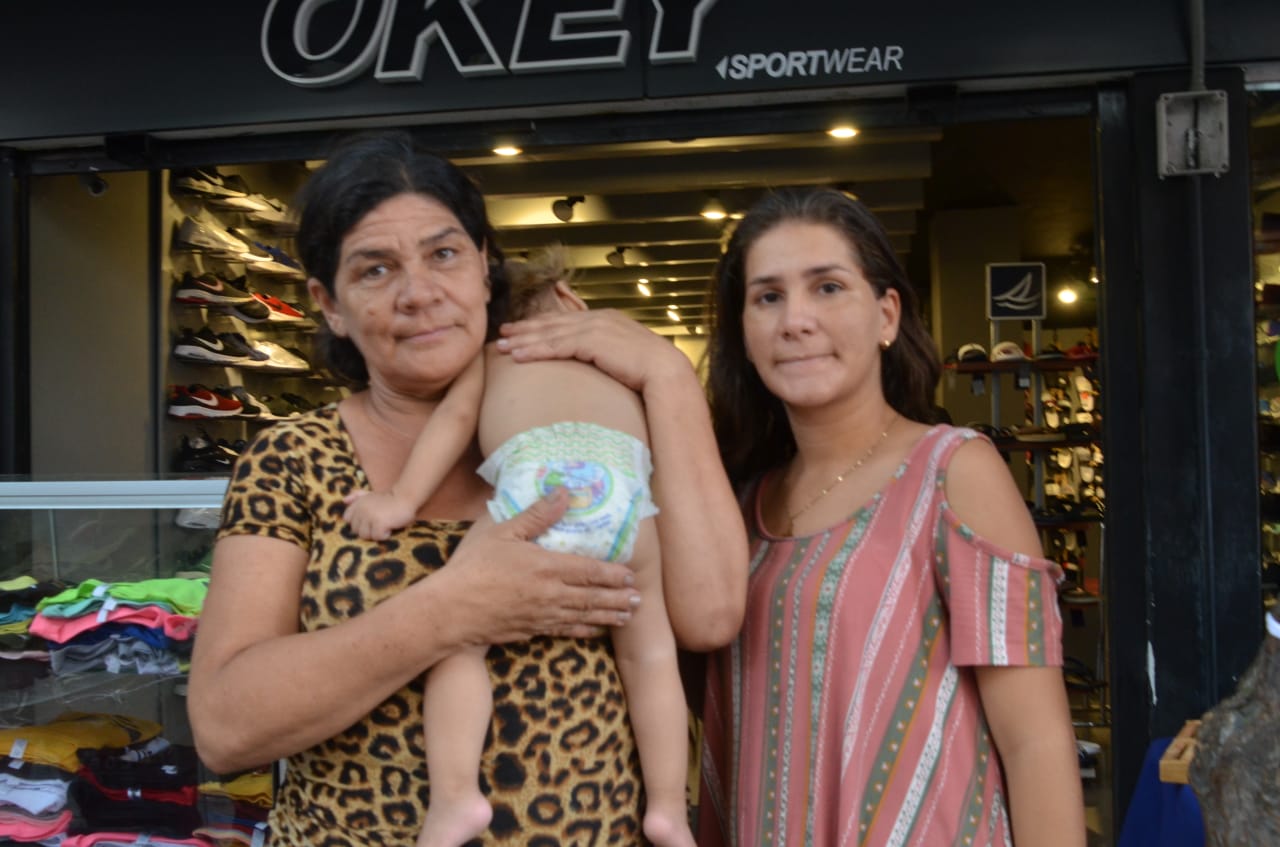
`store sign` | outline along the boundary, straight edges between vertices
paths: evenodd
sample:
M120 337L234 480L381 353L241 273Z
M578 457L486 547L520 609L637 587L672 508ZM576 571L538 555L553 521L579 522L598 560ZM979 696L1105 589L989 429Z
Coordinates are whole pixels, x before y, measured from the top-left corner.
M271 0L261 25L261 52L266 65L280 78L299 87L333 87L360 77L373 67L373 78L382 83L423 82L427 54L433 47L446 51L457 73L466 77L624 67L633 34L624 24L625 0L598 0L594 5L580 0L525 0L501 21L516 28L509 54L503 57L495 47L495 39L475 12L482 0L441 0L411 3L394 0L350 0L336 5L332 0ZM647 57L651 65L696 61L702 21L718 0L650 0L656 11Z
M991 320L1043 320L1046 316L1046 266L1042 263L991 263L986 265L987 289L987 317Z

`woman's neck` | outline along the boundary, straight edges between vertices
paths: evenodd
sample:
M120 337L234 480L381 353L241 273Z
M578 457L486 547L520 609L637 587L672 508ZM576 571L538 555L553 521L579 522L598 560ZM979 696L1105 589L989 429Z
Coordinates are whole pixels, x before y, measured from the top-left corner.
M788 412L797 451L792 463L797 469L820 468L845 461L851 453L877 439L895 414L887 402L881 397L848 411Z
M428 399L393 391L372 383L368 389L353 396L359 407L360 412L379 430L406 438L415 438L424 423L438 404L438 399Z

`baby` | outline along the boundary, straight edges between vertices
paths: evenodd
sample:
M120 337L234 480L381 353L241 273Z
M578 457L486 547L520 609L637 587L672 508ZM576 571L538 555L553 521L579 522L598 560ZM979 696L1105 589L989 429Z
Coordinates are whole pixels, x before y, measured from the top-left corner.
M345 517L363 538L382 539L393 529L407 525L476 435L485 460L478 472L495 488L484 520L506 521L558 486L568 489L571 505L562 519L536 541L545 548L631 564L642 602L628 624L611 631L640 757L647 799L643 830L657 847L693 847L685 800L688 753L687 710L677 666L676 650L662 593L660 552L649 483L652 470L644 405L636 393L587 363L563 360L517 363L489 347L456 379L417 439L401 475L389 491L354 493ZM441 660L430 672L424 695L424 729L432 799L417 847L457 846L486 829L493 813L478 787L479 762L491 718L492 694L482 648ZM512 320L550 311L583 311L588 307L567 283L562 252L553 250L537 261L507 263L512 285Z

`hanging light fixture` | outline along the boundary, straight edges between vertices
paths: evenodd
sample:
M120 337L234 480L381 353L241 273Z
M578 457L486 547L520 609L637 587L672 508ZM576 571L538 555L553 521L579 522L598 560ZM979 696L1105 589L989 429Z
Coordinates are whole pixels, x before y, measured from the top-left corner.
M573 195L558 199L552 202L551 207L552 212L555 217L562 222L568 222L572 220L574 216L574 206L584 201L584 197L580 195Z
M606 262L611 266L617 268L623 268L626 264L624 253L627 248L623 246L619 246L605 256Z
M701 216L708 220L722 220L727 217L728 213L725 207L716 194L711 193L700 212Z

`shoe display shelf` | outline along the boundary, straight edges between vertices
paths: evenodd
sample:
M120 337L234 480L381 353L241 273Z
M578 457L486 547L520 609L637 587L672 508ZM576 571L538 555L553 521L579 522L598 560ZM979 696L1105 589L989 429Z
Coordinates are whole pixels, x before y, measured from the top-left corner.
M998 322L990 322L988 346L964 345L943 364L951 388L960 388L967 377L971 394L990 398L990 420L967 424L984 433L1008 461L1025 460L1027 506L1039 532L1045 555L1060 563L1065 577L1058 593L1064 620L1064 648L1071 670L1067 675L1074 726L1087 733L1110 726L1107 678L1104 581L1105 505L1104 457L1101 431L1102 397L1098 376L1099 353L1088 336L1065 351L1053 343L1042 344L1040 321L1031 321L1030 337L1012 344L1000 341ZM1001 422L1003 392L1010 389L1023 398L1021 422ZM996 362L987 358L987 351L1001 351Z
M170 172L165 213L167 238L162 263L162 277L171 287L164 295L169 305L161 335L170 342L160 353L163 364L163 464L180 474L225 474L243 445L263 426L291 418L344 396L337 380L315 363L318 320L307 300L302 269L290 254L292 227L287 205L275 195L291 196L303 172L281 174L264 166L225 173L217 168ZM272 195L254 192L259 182L271 186Z

